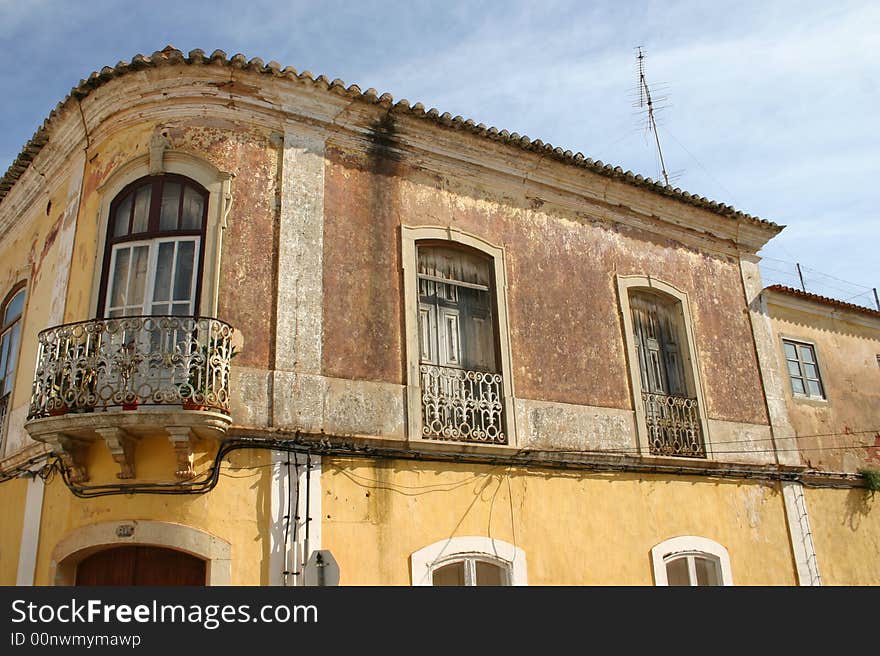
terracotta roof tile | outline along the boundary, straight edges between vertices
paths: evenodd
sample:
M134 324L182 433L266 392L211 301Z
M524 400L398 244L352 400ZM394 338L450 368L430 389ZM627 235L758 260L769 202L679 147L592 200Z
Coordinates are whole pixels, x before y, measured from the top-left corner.
M784 294L851 311L875 317L880 318L880 311L828 297L802 291L797 289L782 285L773 285L766 287L764 291L770 291Z
M283 68L275 61L265 64L258 57L248 60L241 53L228 57L223 50L215 50L209 57L199 48L186 54L168 45L167 47L148 56L137 53L130 62L120 61L113 67L105 67L99 72L94 72L72 89L69 95L57 105L26 145L0 180L0 203L48 140L53 123L60 110L72 100L85 98L94 89L113 79L133 71L172 65L194 65L225 66L303 82L373 104L385 105L392 110L526 150L550 156L564 163L586 169L598 174L625 182L732 219L741 219L775 232L780 231L784 226L753 216L726 205L611 165L536 139L476 123L472 120L431 109L426 111L421 102L411 105L406 99L395 103L391 94L380 94L373 88L363 91L356 85L346 86L342 80L336 79L331 82L323 75L316 78L308 71L299 73L292 67Z

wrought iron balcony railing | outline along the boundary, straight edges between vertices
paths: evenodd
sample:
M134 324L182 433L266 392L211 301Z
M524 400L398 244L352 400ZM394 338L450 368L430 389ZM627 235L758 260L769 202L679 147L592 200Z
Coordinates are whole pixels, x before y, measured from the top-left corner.
M424 364L420 366L423 437L442 440L503 444L508 443L503 421L502 376L497 374Z
M140 405L176 405L188 409L207 409L229 414L229 364L234 353L232 343L233 327L214 318L177 316L137 316L86 321L49 328L39 333L37 362L28 420L71 412L84 412L114 409L132 409Z
M706 457L696 399L662 394L643 392L642 396L644 405L650 453L656 455L688 457Z

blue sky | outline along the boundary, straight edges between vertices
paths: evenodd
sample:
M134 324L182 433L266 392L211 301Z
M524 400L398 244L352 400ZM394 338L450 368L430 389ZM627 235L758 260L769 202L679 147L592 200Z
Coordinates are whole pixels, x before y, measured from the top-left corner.
M659 175L656 151L633 102L636 86L635 46L645 47L648 77L656 97L667 96L659 114L661 142L673 185L789 226L762 251L764 281L797 285L793 262L802 263L808 290L873 306L870 288L880 286L880 197L880 138L876 119L880 90L874 57L880 49L880 2L756 2L718 3L696 2L456 2L380 2L227 0L130 3L108 1L0 0L0 51L5 54L0 80L6 99L0 106L0 171L4 171L56 103L91 71L172 45L185 51L196 48L237 52L354 83L558 145L657 179Z

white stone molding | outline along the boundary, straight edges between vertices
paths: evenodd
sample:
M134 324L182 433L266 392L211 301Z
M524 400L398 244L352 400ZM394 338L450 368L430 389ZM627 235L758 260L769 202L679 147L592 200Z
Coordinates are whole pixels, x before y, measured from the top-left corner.
M220 260L222 249L222 240L232 196L232 174L221 171L208 162L187 153L163 149L159 157L161 161L160 172L177 174L191 179L203 186L208 192L207 223L203 248L204 260L201 278L201 299L197 313L202 316L216 317L219 295ZM90 305L96 317L102 311L98 306L98 297L103 268L103 261L111 203L123 188L141 178L152 174L151 164L158 167L155 157L145 154L131 160L117 169L97 190L102 195L97 220L97 244Z
M818 586L822 584L809 518L803 486L800 482L781 482L788 529L794 557L799 586Z
M432 586L432 572L436 569L450 563L469 557L487 560L507 568L510 584L514 586L528 586L526 554L523 549L504 541L488 537L478 536L450 537L434 543L411 554L411 581L413 586Z
M708 556L715 560L719 566L723 586L734 586L728 550L724 546L710 539L703 537L686 535L670 538L653 547L651 551L655 582L656 586L668 586L666 563L671 557L691 555L702 556Z
M322 498L320 457L297 453L272 451L273 476L270 497L270 530L269 585L291 587L304 585L304 566L312 552L321 549L321 514ZM306 469L311 461L311 473ZM290 460L289 475L287 461L289 456ZM308 540L305 538L308 525Z
M19 548L19 557L16 582L18 586L33 586L36 570L36 562L39 544L39 530L42 517L42 511L44 496L44 481L38 476L33 476L28 482L25 502L24 517Z
M212 586L231 585L231 547L229 542L199 529L179 524L145 520L125 519L87 525L72 531L59 541L52 552L50 566L50 580L56 585L74 585L76 578L76 568L84 558L110 547L131 545L164 547L187 553L206 561L206 584Z

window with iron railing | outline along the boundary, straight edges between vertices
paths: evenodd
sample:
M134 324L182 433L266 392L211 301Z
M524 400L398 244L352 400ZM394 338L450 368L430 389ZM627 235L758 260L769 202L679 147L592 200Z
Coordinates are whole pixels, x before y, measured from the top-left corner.
M420 245L418 251L419 364L423 437L432 439L494 443L507 443L503 413L503 379L499 364L491 259L476 254L439 245Z
M644 410L650 454L692 457L706 457L696 395L691 393L684 365L684 332L681 325L681 310L679 305L654 294L634 292L629 295L633 329L640 374L641 398Z

